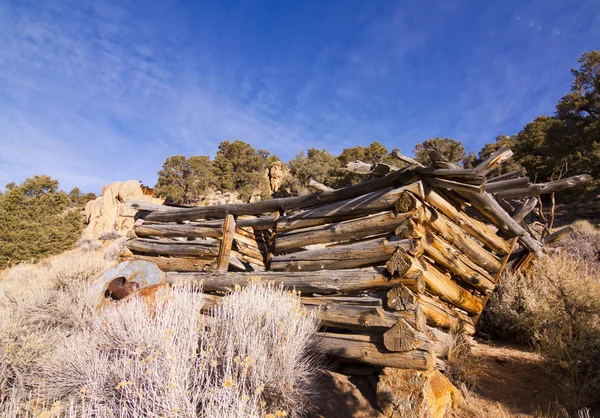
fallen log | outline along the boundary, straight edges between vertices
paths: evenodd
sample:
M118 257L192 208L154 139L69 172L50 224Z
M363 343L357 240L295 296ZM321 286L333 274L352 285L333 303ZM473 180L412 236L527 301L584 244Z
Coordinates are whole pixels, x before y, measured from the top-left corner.
M469 236L464 233L461 228L456 225L449 220L444 215L425 205L413 195L409 193L404 193L396 204L398 211L410 211L418 209L417 223L422 223L427 227L435 231L448 242L460 250L475 263L489 272L492 273L498 272L501 266L498 258L480 246Z
M485 293L493 291L495 287L493 279L486 271L472 262L459 251L442 238L430 231L408 219L401 226L396 229L397 236L404 238L421 238L421 246L425 254L429 257L437 264L443 267L466 283Z
M362 363L378 367L390 367L421 370L431 370L435 367L436 361L435 352L431 346L427 346L414 350L400 353L387 351L382 343L374 343L371 336L344 334L322 333L317 333L318 338L317 340L318 350L322 353L340 358L349 361Z
M501 191L495 194L497 197L504 198L514 198L538 195L548 194L566 190L586 183L592 181L593 178L588 174L584 174L545 183L537 183L531 184L527 187L524 187Z
M329 192L334 190L334 189L319 182L311 178L308 182L308 186L313 188L319 191L325 192Z
M405 320L409 324L416 330L426 330L426 319L420 307L410 310L389 312L378 306L363 306L334 303L328 303L327 305L315 306L306 305L305 308L309 309L317 309L320 321L322 325L333 327L376 332L384 332L391 328L401 319Z
M135 234L139 237L148 237L152 236L159 237L204 237L221 238L223 233L222 226L222 222L220 222L218 226L208 227L191 224L187 224L143 225L134 227Z
M292 232L278 234L275 239L274 252L281 252L296 248L315 244L332 242L350 240L391 232L406 219L412 215L412 213L396 214L393 212L389 211L383 213L372 215L368 215L364 217L332 224L317 229L301 230L296 230Z
M147 261L154 263L161 270L165 272L189 272L212 271L216 269L216 257L207 259L161 256L156 256L144 254L136 254L131 256L132 259Z
M137 238L125 242L125 247L134 252L148 253L152 254L178 256L216 257L219 253L219 241L212 243L205 243L201 241L186 241L182 242L174 241L154 240L142 238Z
M324 270L347 269L380 264L386 262L391 256L396 248L403 248L407 251L416 251L419 244L417 240L402 240L393 238L387 239L382 238L358 243L299 252L283 255L274 256L271 260L270 267L272 271L311 271Z
M518 207L515 210L510 216L517 222L521 222L536 206L538 202L538 197L530 197Z
M434 327L438 327L446 329L457 329L469 335L473 335L475 332L475 328L472 319L465 314L454 309L437 299L425 294L423 295L416 295L422 310L426 318L427 324Z
M500 237L495 234L488 226L483 223L472 218L463 212L458 211L455 207L450 204L435 191L432 190L427 193L426 200L435 208L452 220L464 230L500 255L507 255L509 248L508 243Z
M200 274L171 272L167 274L168 283L188 283L202 287L206 291L232 291L236 285L245 286L253 279L259 277L266 282L271 282L282 285L288 289L296 289L304 294L317 293L323 294L356 292L374 289L386 289L401 283L401 279L388 279L381 269L369 268L365 269L329 270L312 272L308 274L301 272L279 272L269 271L258 274L250 272L208 272Z
M353 198L373 191L414 182L416 178L413 172L414 167L406 167L387 176L376 178L356 185L327 192L319 192L303 196L266 200L257 202L241 204L227 204L189 208L174 208L167 211L154 211L145 215L144 219L155 221L176 221L191 220L209 217L224 218L227 214L238 215L254 215L277 211L302 209Z

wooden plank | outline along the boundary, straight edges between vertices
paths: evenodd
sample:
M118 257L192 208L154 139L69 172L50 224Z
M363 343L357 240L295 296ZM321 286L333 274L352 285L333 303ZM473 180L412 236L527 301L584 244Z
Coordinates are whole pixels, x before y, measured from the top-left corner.
M227 271L229 266L231 254L233 239L235 232L236 222L234 216L229 213L225 218L223 226L223 236L221 240L221 244L219 249L219 253L217 259L217 271Z

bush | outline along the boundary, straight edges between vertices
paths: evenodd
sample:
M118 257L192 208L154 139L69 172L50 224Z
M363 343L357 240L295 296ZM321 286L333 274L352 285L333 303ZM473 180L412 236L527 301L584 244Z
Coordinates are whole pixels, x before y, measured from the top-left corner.
M48 256L60 253L72 247L80 236L83 228L83 217L80 212L71 208L71 198L65 193L58 190L59 183L47 176L36 176L25 180L22 185L9 184L5 193L0 195L0 269L22 261L35 261Z
M546 257L535 260L530 276L506 275L500 282L497 292L492 296L480 323L480 331L505 339L532 344L538 348L545 359L549 371L563 382L565 387L565 402L576 408L591 405L600 401L600 347L600 277L597 260L591 256L590 245L598 236L597 231L592 229L585 233L582 228L570 239L569 245L552 249Z
M88 282L111 264L99 253L77 251L36 265L20 265L8 271L0 285L0 416L140 417L179 416L240 417L300 416L306 411L316 364L310 350L318 324L317 317L302 310L298 295L265 285L255 283L226 297L213 312L213 319L208 323L200 313L203 302L202 295L184 287L175 288L171 300L159 309L150 309L146 303L137 299L111 306L98 315Z

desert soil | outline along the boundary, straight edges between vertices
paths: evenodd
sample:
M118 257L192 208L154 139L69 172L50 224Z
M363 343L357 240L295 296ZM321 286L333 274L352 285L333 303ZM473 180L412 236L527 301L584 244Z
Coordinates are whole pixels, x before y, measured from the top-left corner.
M501 417L516 417L523 418L545 416L553 416L556 411L556 396L560 389L560 385L553 382L543 369L541 355L526 347L505 343L485 341L478 341L473 348L473 354L483 361L482 375L479 379L479 387L473 390L466 400L465 405L454 417L458 418Z

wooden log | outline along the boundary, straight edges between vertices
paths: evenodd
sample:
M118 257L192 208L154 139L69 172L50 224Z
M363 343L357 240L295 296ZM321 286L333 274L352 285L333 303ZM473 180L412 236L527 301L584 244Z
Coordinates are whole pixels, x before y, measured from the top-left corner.
M396 230L396 234L403 238L421 238L421 245L425 254L437 264L443 267L466 283L485 293L493 291L495 286L492 276L483 269L478 266L466 257L459 251L442 238L430 231L408 219Z
M283 255L274 256L271 260L270 267L272 271L310 271L344 269L356 268L385 263L391 256L396 248L403 248L407 251L418 251L418 240L404 240L393 238L381 238L347 245L304 251Z
M509 216L502 208L495 198L489 193L485 192L480 194L461 190L456 190L456 192L468 200L474 208L491 221L496 227L505 232L518 237L521 243L536 254L540 253L542 246L537 240L533 239L529 233ZM432 146L427 149L430 158L436 168L444 168L461 169L455 164L449 163L441 153ZM502 155L506 154L506 150L501 148L488 158L492 163L483 166L482 173L489 169L491 164ZM507 192L500 192L496 195L501 198L505 198L508 196L502 195Z
M285 233L281 233L276 236L274 250L276 252L281 252L296 248L314 244L357 239L369 236L387 233L392 231L401 223L414 213L406 213L396 214L392 211L388 211L351 220L335 223L316 229L306 229Z
M318 293L322 294L358 292L367 290L391 288L401 282L401 278L388 280L382 269L368 268L366 269L358 269L322 271L314 272L308 275L303 272L277 272L271 271L263 272L259 276L265 281L283 285L286 289L296 289L304 294ZM174 284L181 283L187 283L199 285L206 291L230 291L237 285L244 287L253 279L257 277L257 273L219 272L209 272L200 274L171 272L167 274L167 281Z
M501 180L487 184L485 188L486 191L492 193L497 193L502 191L514 189L514 188L529 187L530 183L529 178L525 177L516 178L503 180Z
M412 310L388 312L379 306L363 306L332 303L326 305L316 306L305 305L306 309L317 309L320 321L322 325L340 328L377 332L383 333L395 325L400 319L404 319L408 323L414 328L418 330L426 330L426 320L422 310L419 307Z
M152 236L159 237L205 237L220 238L222 235L222 224L214 227L207 227L190 224L166 224L164 225L143 225L134 227L134 231L137 237L148 237Z
M331 204L310 209L305 210L300 213L280 218L278 224L278 232L290 229L297 229L292 222L296 221L309 219L322 218L328 219L325 223L332 222L336 217L345 216L359 216L393 209L396 201L406 190L418 196L423 196L424 192L422 182L416 181L402 187L377 190L352 198Z
M431 264L424 260L417 260L409 254L401 249L397 249L392 260L402 269L413 272L413 271L420 270L429 291L447 301L468 312L476 314L480 313L482 309L482 305L477 298L454 282ZM390 270L389 261L387 267ZM397 269L394 266L392 270ZM400 275L404 274L400 271Z
M512 178L518 176L523 176L526 174L526 170L523 168L521 168L504 174L493 177L487 179L487 183L490 184L495 182Z
M206 259L160 256L156 256L144 254L136 254L131 257L137 260L148 261L154 263L161 270L165 272L189 272L212 271L216 269L216 258L214 257Z
M378 367L390 367L421 370L431 370L435 367L436 361L435 353L432 347L427 346L411 351L399 353L389 351L380 343L375 343L371 342L372 337L368 336L345 334L321 333L317 333L318 339L317 338L318 350L322 353L334 356L346 360L366 364Z
M444 179L433 177L425 177L423 180L432 186L458 191L463 191L475 193L482 193L485 189L485 184L476 185Z
M236 223L235 219L233 215L227 215L224 222L223 227L223 236L221 240L218 257L217 258L217 271L227 271L230 263L230 259L233 240L235 232Z
M376 163L371 166L371 174L375 176L383 176L387 175L392 172L395 171L399 170L400 168L392 165L381 163Z
M329 192L334 190L334 189L319 182L311 178L308 182L308 186L322 192Z
M512 156L513 152L508 147L504 146L494 152L474 169L478 174L482 175L486 175Z
M264 264L264 258L266 251L262 252L259 248L249 245L242 241L235 241L235 246L238 252L239 252L260 261Z
M331 296L307 296L301 297L301 302L306 305L326 305L332 303L347 305L372 306L382 306L383 302L381 298L362 295L364 296L347 296L333 295Z
M521 222L536 206L538 202L538 198L534 196L530 197L512 212L511 217L517 222Z
M414 167L406 167L387 176L373 179L356 185L327 192L319 192L303 196L266 200L257 202L241 204L227 204L189 208L174 208L164 212L158 211L151 212L144 216L146 220L161 221L175 221L190 220L208 217L224 218L227 214L238 215L254 215L283 210L291 210L308 208L360 196L366 193L391 187L411 183L415 181Z
M357 161L348 162L345 168L346 171L349 171L357 174L370 175L371 173L371 169L372 165L361 161L359 160L355 160Z
M433 190L427 192L426 201L456 223L462 229L480 241L492 250L501 255L506 255L509 249L507 242L497 235L485 224L472 218L463 212L459 211L435 191Z
M407 211L419 208L418 216L416 221L421 222L428 228L432 229L448 242L460 250L475 263L489 272L494 273L500 269L500 263L497 257L484 249L479 245L469 236L463 233L462 229L452 222L442 214L427 206L424 206L420 200L410 193L404 193L396 204L399 211Z
M202 241L174 241L154 240L142 238L137 238L125 242L125 246L130 250L134 252L146 253L162 255L181 256L216 257L219 253L219 241L212 243L206 243Z
M418 305L418 301L413 292L405 286L401 284L399 284L387 292L386 302L389 309L394 310L402 311L415 309Z
M488 193L478 194L458 192L464 197L483 215L489 219L493 224L506 233L514 237L519 237L519 240L523 245L536 254L540 253L542 247L540 243L536 240L517 222L511 218L492 195ZM498 195L505 192L501 192L496 195L502 198L503 196Z
M576 187L591 181L593 178L587 174L570 177L555 181L544 183L539 183L531 184L527 187L516 188L511 190L506 190L496 193L496 197L507 198L515 198L528 196L548 194L566 190L570 188Z
M420 167L424 167L422 164L415 160L402 154L397 150L393 150L391 154L393 157L410 166Z
M414 350L422 347L426 345L431 345L431 341L425 334L416 330L408 323L404 319L400 319L395 325L383 334L383 342L386 349L395 352L404 352Z
M421 295L416 295L422 310L426 318L427 324L436 327L447 329L457 329L469 335L473 335L475 333L475 329L472 319L465 314L454 309L447 305L443 301L428 295L425 294Z
M437 358L446 358L450 351L450 349L453 343L453 337L449 334L437 328L428 326L426 331L424 333L430 340L436 354Z

